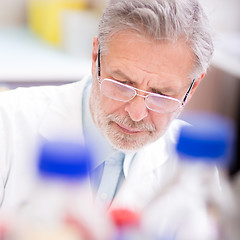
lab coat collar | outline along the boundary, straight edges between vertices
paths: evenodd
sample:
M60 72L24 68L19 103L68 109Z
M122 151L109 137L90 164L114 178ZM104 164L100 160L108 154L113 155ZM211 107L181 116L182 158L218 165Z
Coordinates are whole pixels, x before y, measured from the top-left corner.
M163 135L163 137L162 138L138 151L135 155L130 168L129 170L129 174L133 174L132 172L134 172L134 174L134 175L143 176L153 172L154 170L158 168L165 163L168 159L169 154L167 149L166 142ZM132 170L133 168L135 170L133 171ZM158 151L155 150L158 149Z
M158 168L167 161L167 155L168 157L166 146L166 142L162 139L160 139L156 142L151 144L136 152L126 153L125 159L124 162L124 174L127 179L129 174L136 176L143 176L153 172L154 170ZM156 146L160 150L156 152ZM159 156L159 153L161 153L161 156Z
M179 129L183 126L188 125L185 121L177 119L174 119L170 124L168 128L168 129L163 136L156 141L151 144L150 144L141 150L137 153L138 158L134 162L133 168L137 168L141 169L141 174L147 174L154 171L156 169L157 169L170 160L174 160L176 157L176 142L178 137Z
M168 180L174 172L177 159L174 149L176 141L176 134L178 133L179 127L183 124L178 120L174 120L170 126L168 131L157 141L149 145L137 152L134 158L128 173L127 177L112 204L111 209L119 207L129 207L132 209L140 210L144 208L154 196L159 186Z
M156 191L157 187L157 182L154 172L156 169L161 167L168 160L166 146L164 141L160 139L155 143L152 144L137 152L134 156L130 166L126 168L127 172L125 181L123 183L121 188L115 198L111 206L111 210L112 209L120 207L124 207L138 210L142 210L154 195ZM126 159L130 159L132 154L127 154L126 157L125 162L127 162Z

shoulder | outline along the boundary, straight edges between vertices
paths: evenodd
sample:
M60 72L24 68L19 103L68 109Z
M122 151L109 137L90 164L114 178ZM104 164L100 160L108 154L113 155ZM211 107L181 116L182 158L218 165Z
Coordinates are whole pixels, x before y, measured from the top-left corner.
M1 117L8 113L18 111L26 112L30 114L32 112L39 112L44 111L44 108L47 108L53 101L60 102L66 102L81 95L82 90L87 80L88 79L84 79L77 82L62 85L58 86L41 86L33 87L19 88L0 93L0 117Z
M46 119L51 119L47 122L52 122L52 127L58 119L63 119L64 116L75 116L81 109L82 90L86 82L85 79L76 82L59 86L45 86L24 88L20 88L0 93L0 125L1 139L5 132L9 137L14 136L14 132L25 132L37 131L40 127L40 125L46 122Z
M180 119L177 119L173 120L169 126L168 130L166 132L162 138L164 140L169 143L176 144L176 143L178 139L180 129L185 126L186 126L190 124L185 121Z
M16 89L7 91L0 93L0 106L2 106L17 102L20 103L19 100L40 100L38 101L51 99L55 97L59 94L68 94L70 90L71 91L75 92L80 90L83 89L85 83L86 83L87 79L83 79L77 82L62 85L56 86L46 86L24 87L20 87Z

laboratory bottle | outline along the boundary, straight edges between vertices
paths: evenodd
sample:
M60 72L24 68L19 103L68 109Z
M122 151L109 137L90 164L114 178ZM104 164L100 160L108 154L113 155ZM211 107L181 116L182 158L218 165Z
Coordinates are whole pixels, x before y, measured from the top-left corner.
M225 208L225 211L233 211L235 205L226 172L226 168L229 163L231 146L233 145L233 134L231 123L220 116L209 114L197 114L191 117L191 121L192 125L188 125L181 128L176 146L176 172L171 181L157 192L153 200L144 210L142 220L145 231L152 233L153 239L192 240L219 240L224 239L224 227L222 223L222 209Z
M51 240L55 239L62 240L108 240L111 230L110 225L102 209L95 207L92 198L92 192L88 177L92 162L91 153L85 145L72 141L54 141L46 142L41 146L37 163L36 185L28 202L21 209L18 213L18 221L14 231L12 239L23 240Z

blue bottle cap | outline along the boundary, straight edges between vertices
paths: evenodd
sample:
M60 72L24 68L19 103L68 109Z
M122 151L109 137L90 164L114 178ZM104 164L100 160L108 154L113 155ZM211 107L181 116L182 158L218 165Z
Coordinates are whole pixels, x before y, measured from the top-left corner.
M52 177L58 177L69 179L76 179L83 178L87 176L92 162L91 154L87 147L78 143L74 142L66 142L62 141L56 142L46 142L41 146L39 155L38 164L38 170L41 175Z
M204 161L219 163L227 159L229 152L230 146L232 142L232 129L230 123L221 117L216 115L211 115L205 114L201 115L197 114L194 118L191 118L192 124L191 126L184 126L180 131L179 137L176 149L179 154L184 155L190 157L189 159L193 159L197 160L199 157L199 160Z

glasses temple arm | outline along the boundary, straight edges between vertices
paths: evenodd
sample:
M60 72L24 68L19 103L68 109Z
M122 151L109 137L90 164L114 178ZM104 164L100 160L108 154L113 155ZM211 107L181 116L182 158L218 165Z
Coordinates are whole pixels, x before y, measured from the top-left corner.
M194 78L185 96L183 100L183 104L185 104L186 100L187 100L188 96L190 93L192 89L195 82L195 80Z
M98 59L97 63L98 63L97 69L98 73L98 77L99 79L101 75L100 64L100 47L99 45L98 54Z

